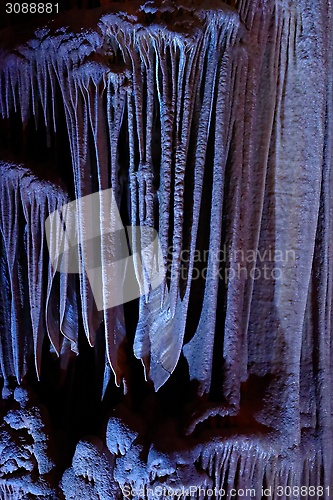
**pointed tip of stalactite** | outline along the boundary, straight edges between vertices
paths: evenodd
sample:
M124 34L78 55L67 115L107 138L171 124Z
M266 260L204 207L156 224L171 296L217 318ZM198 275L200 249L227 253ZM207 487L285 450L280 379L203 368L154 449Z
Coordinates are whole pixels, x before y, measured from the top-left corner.
M101 400L103 400L107 391L109 384L112 379L112 371L110 367L109 363L106 362L105 365L103 379L103 383L101 395Z
M148 376L148 380L152 382L154 387L155 392L157 392L163 387L170 377L172 373L167 370L163 367L161 363L157 363L155 364L151 364L150 369Z
M113 370L115 383L116 387L120 388L123 381L124 390L124 392L126 387L125 385L123 377L118 374Z
M24 382L25 374L17 373L16 374L16 380L18 385L20 386Z
M109 353L107 352L108 363L107 364L109 372L107 375L108 376L108 380L111 380L112 373L116 387L120 388L122 383L124 380L124 376L117 371L113 366L110 359Z
M129 386L128 382L127 382L125 377L122 377L123 392L124 396L127 396L129 393Z
M47 324L47 331L51 346L51 348L58 358L60 357L60 341L56 342L53 335L51 334Z
M93 326L93 320L90 318L86 318L87 314L84 314L83 317L84 328L87 340L90 347L94 347L95 346L96 338L96 332Z
M41 378L41 359L35 352L35 369L38 382L40 382Z
M89 346L93 348L95 345L95 335L93 335L89 333L87 336L87 339Z
M140 360L141 362L143 367L143 371L144 377L145 382L148 382L150 380L149 377L149 361L144 359L138 355L134 353L136 358Z
M162 284L155 289L151 290L150 302L146 302L142 297L140 311L140 320L137 326L134 342L134 353L137 359L140 359L143 365L145 374L145 378L153 383L155 390L159 390L167 381L177 366L181 352L181 344L185 326L183 306L179 293L175 303L174 312L171 311L170 298L170 292ZM161 295L164 295L164 300L161 307Z
M61 332L64 337L66 337L70 342L70 348L71 352L72 352L77 356L79 355L79 351L78 342L74 342L70 339L62 332Z
M63 327L63 323L60 328L60 332L62 336L70 342L70 349L73 353L78 354L79 352L78 344L78 340L72 340L74 339L68 336L70 335L68 335Z

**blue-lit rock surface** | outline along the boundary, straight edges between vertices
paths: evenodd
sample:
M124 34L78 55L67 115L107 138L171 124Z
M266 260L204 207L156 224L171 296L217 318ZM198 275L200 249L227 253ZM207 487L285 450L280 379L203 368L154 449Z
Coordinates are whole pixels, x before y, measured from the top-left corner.
M332 224L332 6L328 0L241 0L236 3L185 1L103 2L101 7L63 10L57 16L32 19L21 28L11 23L0 31L0 245L0 372L3 383L0 434L0 491L3 498L109 499L124 498L153 498L154 488L187 489L194 498L209 498L202 492L217 487L214 498L222 498L233 489L254 489L253 499L265 498L261 488L272 488L272 498L287 498L290 485L293 498L328 498L333 495L332 456L332 289L333 283ZM153 227L158 231L166 273L163 283L130 303L110 308L106 306L111 293L106 271L107 242L102 239L100 257L103 274L103 311L97 309L86 270L83 242L89 229L85 218L77 212L80 273L58 273L53 267L44 234L47 216L70 201L112 188L124 225ZM100 212L101 229L106 216Z

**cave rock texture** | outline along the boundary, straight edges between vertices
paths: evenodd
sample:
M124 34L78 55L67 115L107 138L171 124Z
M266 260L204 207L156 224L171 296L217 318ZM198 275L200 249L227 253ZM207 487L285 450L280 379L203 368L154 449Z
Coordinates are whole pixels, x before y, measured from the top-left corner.
M333 495L332 452L333 369L332 320L333 293L332 0L253 0L105 1L69 3L55 15L2 18L0 36L0 372L2 386L0 436L0 497L6 499L154 499L162 489L166 498L210 498L224 499L236 488L239 498L272 499L329 498ZM109 308L110 291L123 285L108 279L109 239L102 235L110 218L103 202L95 219L79 209L47 243L47 218L72 202L111 189L124 227L154 228L158 234L164 273L162 283L144 290L137 299ZM102 307L97 307L93 293L86 244L91 227L101 236L96 259L100 263ZM62 252L64 231L75 233L77 269L74 273L66 256L59 272L50 255ZM126 231L128 245L136 253L138 232Z

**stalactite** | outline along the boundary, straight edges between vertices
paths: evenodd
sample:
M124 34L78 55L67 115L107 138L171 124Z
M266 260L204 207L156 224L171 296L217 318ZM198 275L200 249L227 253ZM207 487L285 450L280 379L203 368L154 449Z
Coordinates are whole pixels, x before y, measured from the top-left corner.
M76 353L78 349L78 317L75 286L69 274L61 273L58 281L45 247L45 223L48 215L68 201L68 197L61 187L39 178L26 167L15 163L1 161L1 185L2 213L0 228L2 239L3 253L6 257L6 265L2 277L7 293L3 298L3 306L7 303L11 303L10 313L7 323L3 324L2 337L7 346L10 344L7 339L11 337L11 349L7 351L1 366L1 373L5 380L14 375L20 383L27 372L29 357L34 354L37 375L40 375L43 340L46 331L55 352L59 355L69 348ZM54 241L53 245L61 245L60 241ZM27 273L23 270L26 265Z

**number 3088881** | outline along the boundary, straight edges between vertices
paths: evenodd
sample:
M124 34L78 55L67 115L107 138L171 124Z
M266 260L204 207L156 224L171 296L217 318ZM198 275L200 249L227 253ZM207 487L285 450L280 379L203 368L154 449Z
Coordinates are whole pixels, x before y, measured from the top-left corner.
M40 3L6 3L6 14L33 14L37 13L42 14L50 14L59 12L59 4L44 3L38 2Z

